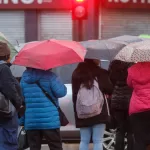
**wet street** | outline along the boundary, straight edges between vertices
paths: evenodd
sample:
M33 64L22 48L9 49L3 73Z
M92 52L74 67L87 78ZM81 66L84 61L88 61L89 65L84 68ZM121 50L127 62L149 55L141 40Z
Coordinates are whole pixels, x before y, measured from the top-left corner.
M79 144L63 144L63 150L79 150ZM48 146L44 145L43 145L41 150L49 150ZM92 145L90 145L90 149L88 150L92 150Z

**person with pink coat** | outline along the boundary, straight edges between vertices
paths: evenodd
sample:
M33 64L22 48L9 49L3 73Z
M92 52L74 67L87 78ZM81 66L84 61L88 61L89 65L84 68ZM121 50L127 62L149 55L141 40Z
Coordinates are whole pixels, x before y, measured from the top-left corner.
M128 74L127 83L129 87L133 88L133 91L130 103L129 110L130 117L135 140L134 149L135 150L146 150L146 148L150 143L150 62L141 62L137 63L128 69Z

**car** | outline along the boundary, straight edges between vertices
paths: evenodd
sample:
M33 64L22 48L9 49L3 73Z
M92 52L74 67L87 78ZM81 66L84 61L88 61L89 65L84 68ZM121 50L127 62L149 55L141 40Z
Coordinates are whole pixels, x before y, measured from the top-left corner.
M59 99L60 106L62 110L65 114L69 121L69 123L67 126L63 127L61 127L61 131L62 141L65 143L79 143L80 141L80 134L79 129L75 127L75 121L73 105L72 98L72 92L71 77L73 72L77 65L78 64L71 64L73 65L69 65L61 67L59 67L52 70L61 78L61 79L65 84L67 88L67 95L64 97ZM114 146L116 138L115 137L116 133L116 129L111 129L107 128L104 134L103 143L104 150L114 150ZM109 61L105 60L101 60L101 67L105 69L108 69L109 63ZM127 146L125 146L125 150L127 149Z

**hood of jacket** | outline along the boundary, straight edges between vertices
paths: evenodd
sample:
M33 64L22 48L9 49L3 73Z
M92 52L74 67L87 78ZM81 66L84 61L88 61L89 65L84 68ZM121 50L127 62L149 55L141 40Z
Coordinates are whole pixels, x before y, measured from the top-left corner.
M141 62L139 63L138 63L134 65L130 68L129 67L128 73L130 76L132 80L133 84L136 83L142 85L150 84L150 62Z
M141 62L134 65L130 68L129 67L128 73L128 77L127 81L129 86L133 88L133 92L132 97L130 103L129 113L131 114L135 113L142 112L149 110L150 110L150 101L149 103L150 97L150 62Z
M40 70L31 68L29 68L23 73L23 77L22 77L24 81L25 82L29 84L31 84L35 83L40 80L43 75L49 72L49 71Z

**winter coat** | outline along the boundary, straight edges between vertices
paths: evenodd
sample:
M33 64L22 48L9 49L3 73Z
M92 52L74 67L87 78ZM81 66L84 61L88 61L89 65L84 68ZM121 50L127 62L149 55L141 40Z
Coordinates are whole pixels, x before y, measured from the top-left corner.
M128 75L127 82L130 87L133 88L133 92L130 103L129 111L130 115L135 113L142 112L150 110L150 63L148 62L142 62L134 65L130 68L128 70Z
M18 83L12 75L12 74L8 65L4 61L0 61L0 91L10 100L18 111L21 105L23 100L22 97L19 84ZM18 147L17 137L18 129L18 122L17 111L16 113L12 118L6 119L0 119L0 150L16 150Z
M0 92L1 90L3 94L10 100L17 110L19 109L22 104L23 99L22 99L21 95L18 91L20 87L18 87L17 82L13 76L10 70L10 69L5 62L1 61L0 64Z
M128 86L126 82L127 78L127 72L128 68L132 65L132 63L128 63L117 60L114 60L110 65L109 71L110 73L110 78L114 86L114 87L111 99L111 107L112 111L113 111L117 110L115 111L121 110L119 111L123 110L128 111L130 100L132 93L132 89Z
M73 95L73 102L74 106L75 118L76 126L77 128L88 127L98 124L103 123L107 123L108 119L108 111L106 106L106 102L104 103L102 111L99 115L89 118L85 119L79 119L77 115L76 106L77 96L80 86L80 84L78 78L79 76L77 71L75 70L72 77L72 81ZM91 67L91 72L93 73L93 77L94 75L98 80L99 86L101 90L102 92L103 90L103 93L107 94L111 94L112 92L112 85L109 79L109 76L107 71L97 66L98 67L94 66L96 67L93 71Z
M21 85L24 97L25 97L25 101L26 109L24 118L20 118L20 124L24 124L26 130L32 130L53 129L60 128L60 122L59 113L57 109L54 105L45 95L42 91L37 85L36 82L38 81L40 84L48 93L55 101L59 106L58 99L58 98L62 97L66 95L67 91L66 87L64 85L53 72L49 71L45 71L34 69L27 69L23 74L21 81Z
M128 87L126 83L124 82L118 81L114 87L114 88L111 100L111 109L116 110L128 110L131 96L132 94L132 89Z

